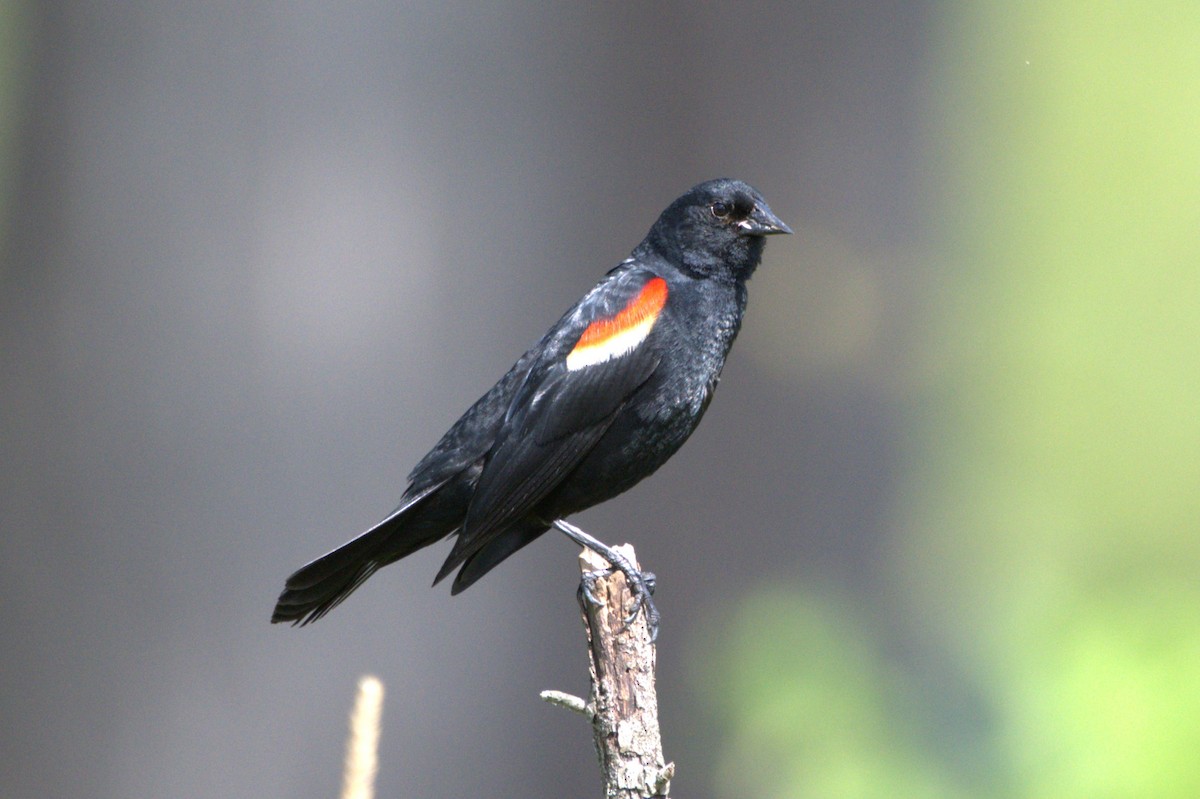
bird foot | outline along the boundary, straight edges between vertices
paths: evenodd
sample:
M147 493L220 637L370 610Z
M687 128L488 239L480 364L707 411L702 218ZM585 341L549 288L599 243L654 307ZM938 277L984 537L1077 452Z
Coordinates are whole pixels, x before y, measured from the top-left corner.
M582 575L578 591L578 594L581 604L585 599L588 604L598 607L604 604L595 594L595 587L598 581L611 575L616 570L611 569L606 569L584 572Z
M552 524L575 542L596 552L612 564L610 569L586 572L582 576L578 592L581 603L584 599L595 607L604 604L594 595L597 581L619 570L625 577L627 586L633 599L633 609L624 619L620 632L625 632L636 619L639 612L644 612L652 643L656 641L661 617L652 599L656 587L657 579L653 572L638 570L622 553L604 544L577 527L561 519Z

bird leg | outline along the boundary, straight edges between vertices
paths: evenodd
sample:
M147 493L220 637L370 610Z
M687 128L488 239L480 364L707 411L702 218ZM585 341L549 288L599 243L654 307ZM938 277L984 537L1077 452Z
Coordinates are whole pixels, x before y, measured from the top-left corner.
M652 598L656 585L656 576L651 572L638 570L623 554L595 538L578 527L562 519L558 519L551 524L577 544L595 551L612 565L611 570L584 573L581 581L580 592L593 605L601 604L593 592L596 581L616 570L624 575L634 601L633 611L624 620L622 632L635 620L639 611L644 609L652 643L657 638L660 616Z

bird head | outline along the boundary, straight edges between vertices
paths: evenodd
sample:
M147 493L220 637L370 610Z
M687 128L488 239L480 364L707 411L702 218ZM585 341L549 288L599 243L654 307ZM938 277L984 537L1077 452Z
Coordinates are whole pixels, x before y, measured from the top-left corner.
M645 243L685 270L701 276L746 280L760 262L765 236L792 233L791 229L774 214L759 192L745 182L729 179L716 179L696 185L672 203L662 214L649 233Z

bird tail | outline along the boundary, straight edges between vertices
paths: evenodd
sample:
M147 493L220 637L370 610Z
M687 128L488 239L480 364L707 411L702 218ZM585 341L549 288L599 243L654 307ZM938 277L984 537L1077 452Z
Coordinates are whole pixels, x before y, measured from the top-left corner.
M407 499L398 509L365 533L302 567L288 577L272 614L271 623L287 622L296 625L304 625L319 619L343 601L378 569L438 540L454 528L446 529L444 524L430 524L419 512L427 498L443 486L436 484Z

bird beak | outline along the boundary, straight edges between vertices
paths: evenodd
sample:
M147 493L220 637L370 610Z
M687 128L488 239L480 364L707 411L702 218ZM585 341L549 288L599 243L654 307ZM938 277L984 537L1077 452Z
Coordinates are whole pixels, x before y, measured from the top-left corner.
M756 205L754 210L748 218L739 222L738 226L751 235L762 236L777 234L790 234L794 232L764 204Z

